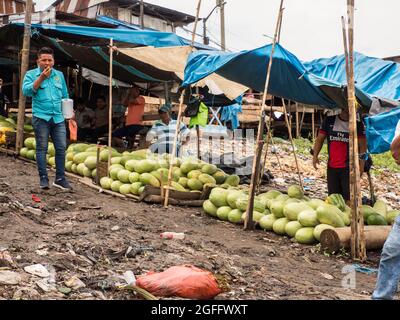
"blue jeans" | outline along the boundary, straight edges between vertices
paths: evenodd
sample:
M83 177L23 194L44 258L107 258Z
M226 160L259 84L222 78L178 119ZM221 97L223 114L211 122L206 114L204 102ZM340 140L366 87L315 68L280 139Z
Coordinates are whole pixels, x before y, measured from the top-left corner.
M65 160L66 138L66 129L65 122L55 124L53 120L47 121L34 116L32 119L32 124L34 129L36 142L36 160L40 177L47 177L47 161L46 157L48 146L49 134L53 142L55 150L56 178L56 180L65 178Z
M380 262L377 282L375 290L372 296L372 299L377 300L392 300L397 290L400 277L400 215L396 219L388 238L385 243L383 248Z

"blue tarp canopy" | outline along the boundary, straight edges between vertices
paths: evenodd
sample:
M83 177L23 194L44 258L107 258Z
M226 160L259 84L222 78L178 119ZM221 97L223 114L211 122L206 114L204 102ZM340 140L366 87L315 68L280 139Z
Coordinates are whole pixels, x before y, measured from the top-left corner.
M133 30L142 31L141 27L139 25L133 24L128 23L111 17L101 15L97 15L95 20L113 25L118 29L127 30ZM196 42L195 41L194 47L198 49L211 50L216 50L215 48ZM191 45L191 41L182 37L178 36L184 44L185 45ZM149 28L145 28L142 30L148 31L154 31L158 32L157 30Z
M143 46L164 47L181 46L186 45L185 41L174 33L144 30L118 29L91 27L43 24L32 24L32 29L35 29L39 31L46 31L52 34L59 33L64 33L86 37L104 39L113 39L113 41L128 43L134 45ZM23 26L22 22L15 25Z
M354 56L354 65L355 83L358 89L372 97L391 100L400 100L400 64L393 62L367 56L356 52ZM345 69L345 59L344 55L328 58L324 58L302 63L308 71L320 77L334 81L342 85L346 85L347 81Z
M185 72L185 76L183 86L188 86L206 78L211 75L215 74L229 80L259 91L264 91L266 72L271 51L271 45L267 45L253 50L248 50L237 53L198 51L191 54L188 60ZM276 44L271 73L271 78L268 93L272 95L311 105L316 105L331 109L336 107L336 102L325 93L321 88L321 86L329 85L340 90L340 85L309 73L300 61L291 53L278 44ZM224 87L220 89L224 92Z
M373 154L377 154L385 152L390 150L390 146L395 135L396 128L397 124L400 120L400 108L396 108L388 112L365 118L366 134L369 152Z
M326 59L319 59L309 62L302 63L298 58L278 44L275 49L268 92L272 95L306 104L315 105L327 108L347 107L346 90L347 84L344 55ZM366 56L355 52L355 72L356 96L363 106L370 108L371 114L378 114L366 118L368 145L370 153L380 153L389 150L391 139L393 138L397 123L400 118L400 108L393 108L400 105L400 64ZM271 52L272 44L252 50L248 50L237 53L213 52L198 51L190 55L186 67L183 88L216 75L247 87L260 91L264 91L266 72ZM221 88L222 92L227 88Z
M390 150L390 145L394 137L397 123L400 119L400 108L388 109L383 105L385 102L392 107L400 104L400 64L393 62L366 56L360 53L355 53L354 61L355 77L355 82L358 92L362 92L371 99L375 101L375 105L370 110L373 115L365 118L366 132L369 152L376 154L382 153ZM344 85L346 83L345 62L344 54L330 58L323 58L304 63L305 67L312 73L324 78L329 79Z

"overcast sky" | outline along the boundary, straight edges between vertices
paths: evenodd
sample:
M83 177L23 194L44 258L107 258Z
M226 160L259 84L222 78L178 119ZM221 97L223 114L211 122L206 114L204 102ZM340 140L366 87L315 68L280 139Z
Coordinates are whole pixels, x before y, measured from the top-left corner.
M341 26L341 16L346 14L346 0L285 0L284 4L285 8L282 27L281 40L282 45L302 60L310 60L315 58L332 56L343 53L343 44ZM400 11L400 0L356 0L355 35L355 50L370 56L381 57L400 55L400 38L398 34L400 27L400 20L398 15ZM280 0L225 0L226 41L228 50L233 51L256 48L272 41L263 35L273 36ZM197 0L144 0L148 2L195 15ZM220 42L219 11L215 11L207 23L208 34L212 41ZM200 17L205 17L215 6L216 0L202 0ZM53 2L53 0L36 0L37 10L43 9ZM183 31L179 33L190 39L189 34ZM196 32L202 34L202 23ZM199 37L197 41L203 41ZM192 25L187 28L192 29Z

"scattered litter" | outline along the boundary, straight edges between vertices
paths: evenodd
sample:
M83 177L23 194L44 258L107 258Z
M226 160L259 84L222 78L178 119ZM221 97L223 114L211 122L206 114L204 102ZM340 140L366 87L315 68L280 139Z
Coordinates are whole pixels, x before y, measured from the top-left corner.
M5 267L12 266L13 264L13 260L9 252L7 251L0 251L0 267Z
M176 239L183 240L185 238L185 234L184 233L168 232L164 232L160 234L160 238L165 239Z
M20 275L20 274L17 273L12 271L4 270L0 270L0 285L16 285L20 283L22 279Z
M40 256L44 256L48 255L48 248L43 248L45 249L39 249L34 252Z
M73 276L68 280L63 283L68 287L74 289L72 290L77 290L81 288L86 287L86 286L77 276Z
M145 246L138 245L134 246L130 246L126 249L116 251L109 249L107 253L108 256L113 260L118 260L123 258L124 257L129 258L133 258L140 254L142 254L147 251L154 251L154 248L150 246Z
M79 208L82 210L98 210L102 208L101 206L83 206Z
M114 226L110 229L113 231L117 231L121 228L118 226Z
M28 212L33 214L37 216L41 216L42 212L42 210L40 209L34 208L30 206L28 206L23 208L24 212Z
M24 270L28 273L44 278L48 278L50 275L49 271L42 265L40 264L34 264L36 265L32 265L24 267Z
M154 251L154 248L150 246L142 246L138 245L140 246L133 246L135 247L129 246L127 249L125 255L128 258L133 258L140 254L144 253L146 251Z
M32 194L32 200L37 203L40 203L41 201L41 199L37 196L34 194Z
M133 272L131 271L126 271L123 275L124 279L128 285L130 285L135 286L136 284L136 278Z
M48 279L41 279L35 282L37 286L45 292L47 292L55 290L55 285L48 282Z
M73 205L76 204L76 201L67 201L68 206L69 205Z
M326 273L320 273L322 276L323 277L328 280L332 280L335 278L331 275Z
M353 264L352 266L353 266L355 271L358 272L368 274L373 274L378 272L378 269L366 267L361 266L357 264Z
M72 290L71 288L65 287L58 287L57 290L62 293L66 295L70 293Z

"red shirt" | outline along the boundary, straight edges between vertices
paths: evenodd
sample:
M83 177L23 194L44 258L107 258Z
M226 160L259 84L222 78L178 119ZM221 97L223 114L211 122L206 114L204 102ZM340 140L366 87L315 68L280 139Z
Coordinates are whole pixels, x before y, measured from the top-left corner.
M142 96L140 96L136 98L136 103L130 103L127 108L126 125L126 126L133 125L142 125L143 121L143 117L145 105L145 98Z
M328 150L329 156L328 167L333 168L347 168L349 165L349 122L341 120L339 116L330 116L325 119L319 132L327 136L328 142ZM357 122L357 133L359 138L361 139L365 138L365 130L364 126L361 122Z

